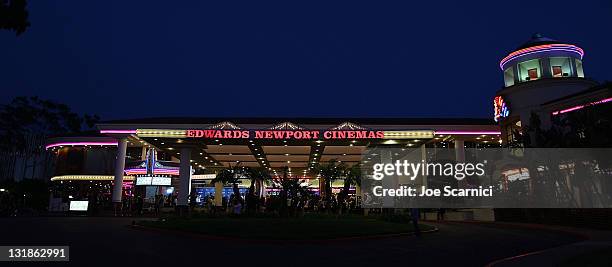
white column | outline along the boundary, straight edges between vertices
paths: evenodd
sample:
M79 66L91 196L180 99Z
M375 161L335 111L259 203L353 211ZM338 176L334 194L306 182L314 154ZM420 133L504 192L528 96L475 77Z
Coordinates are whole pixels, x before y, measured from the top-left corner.
M465 151L464 140L460 140L456 138L454 142L456 162L460 163L464 163L465 161ZM458 187L463 189L466 185L466 181L462 179L458 181Z
M223 206L222 201L222 196L223 198L222 192L224 188L223 183L219 182L217 182L214 184L215 188L215 205L216 207L220 207Z
M147 149L144 145L141 150L141 160L146 160L147 156Z
M427 160L427 151L425 143L420 146L421 158L422 163L426 166ZM422 185L426 187L428 186L428 184L427 175L423 175L425 176L422 176Z
M121 203L122 199L122 187L124 175L125 163L126 154L127 146L127 139L124 137L118 139L118 144L116 160L115 165L114 182L114 186L112 194L112 199L113 203Z
M261 189L260 196L262 197L266 197L268 196L268 192L266 187L266 183L262 181L261 180L261 185L260 183Z
M398 182L398 175L393 175L391 176L385 176L382 182L382 187L388 189L397 188ZM380 156L380 162L384 164L394 164L393 160L392 153L389 148L381 151ZM393 208L395 204L394 198L390 197L383 197L382 204L382 208Z
M179 187L177 203L178 206L188 206L188 200L190 192L191 174L191 148L185 147L181 148L180 157L180 164L179 183Z
M464 140L455 139L454 143L455 149L456 162L465 162L465 149Z

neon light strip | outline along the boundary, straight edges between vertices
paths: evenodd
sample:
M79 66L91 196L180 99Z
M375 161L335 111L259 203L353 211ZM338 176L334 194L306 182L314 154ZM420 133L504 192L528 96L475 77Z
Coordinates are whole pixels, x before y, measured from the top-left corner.
M107 134L135 134L138 132L135 130L101 130L100 133Z
M45 147L47 149L54 147L63 146L93 146L97 145L102 146L116 146L119 144L116 142L64 142L62 143L56 143L50 144Z
M124 171L128 172L142 172L146 173L146 169L131 169L127 170ZM156 169L155 173L168 172L177 172L180 170L170 170Z
M501 135L501 131L436 131L435 134L440 135Z
M574 52L580 55L581 60L584 55L584 50L574 45L566 44L549 44L547 45L540 45L518 50L511 53L507 56L501 60L499 65L502 70L504 69L504 65L509 61L517 58L523 56L535 53L554 51L559 51Z
M549 49L558 48L571 49L577 51L579 54L584 55L584 50L574 45L568 44L550 44L546 45L542 45L530 47L518 50L511 53L503 59L502 60L502 61L507 59L508 58L527 52L540 51L538 50Z
M161 169L158 168L154 169L154 174L162 174L179 175L179 170L177 169ZM126 169L125 172L127 175L140 174L147 174L147 172L146 168L135 168L131 169Z
M114 176L106 175L64 175L62 176L55 176L50 179L52 181L65 181L76 180L97 181L110 181L114 180ZM124 176L123 179L126 180L130 181L134 179L134 177L132 176Z
M541 50L537 51L529 52L519 55L513 57L507 60L502 63L500 61L500 67L503 71L504 70L505 64L508 62L517 58L532 54L540 53L545 52L559 51L570 52L574 52L580 55L581 60L583 56L583 54L581 54L577 51L576 50L564 49L544 49L546 50Z
M162 170L158 171L155 171L154 174L177 174L180 172L177 170L167 170L163 171ZM147 173L145 169L145 171L139 170L126 170L125 172L128 174L145 174Z
M557 115L573 111L581 109L585 107L590 106L606 103L612 101L612 98L608 98L593 102L592 102L588 104L575 106L570 108L558 111L553 112L552 115Z
M542 45L530 47L518 50L511 53L503 59L501 60L503 61L507 60L507 59L527 52L540 51L538 50L549 49L558 48L567 49L571 49L571 51L575 51L581 55L582 57L584 54L584 50L574 45L568 44L549 44L547 45Z
M171 175L178 176L179 174L178 170L177 172L161 172L163 173L157 172L153 174L155 175ZM129 175L145 175L148 173L144 172L127 172L124 174Z

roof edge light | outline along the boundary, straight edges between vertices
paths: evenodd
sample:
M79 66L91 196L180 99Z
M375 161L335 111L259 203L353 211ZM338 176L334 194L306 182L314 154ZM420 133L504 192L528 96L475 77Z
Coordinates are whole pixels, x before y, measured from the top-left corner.
M59 176L55 176L49 179L52 181L84 181L82 180L89 181L112 181L114 180L114 176L110 175L63 175ZM134 180L134 176L124 176L123 179L129 181Z
M442 131L435 131L436 136L437 135L501 135L501 131L464 131L456 130L458 131L450 130L444 130Z
M575 106L561 110L556 111L552 112L552 115L557 115L566 113L581 109L589 106L593 106L610 102L612 101L612 96L611 98L607 98L597 101L586 104L580 105Z
M105 134L135 134L138 132L135 130L100 130L100 133Z
M509 54L500 61L499 66L502 71L505 69L505 64L515 59L528 55L539 53L559 51L566 52L571 52L576 53L582 61L584 54L584 50L576 45L566 44L547 44L543 45L539 45L522 49L520 49Z
M116 142L61 142L57 143L53 143L46 146L45 149L49 149L54 147L69 146L116 146L119 144Z

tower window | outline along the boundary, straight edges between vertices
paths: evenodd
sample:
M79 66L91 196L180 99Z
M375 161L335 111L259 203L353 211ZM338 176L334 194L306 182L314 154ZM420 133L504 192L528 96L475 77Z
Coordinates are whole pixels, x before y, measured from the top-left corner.
M575 59L576 71L577 76L580 77L584 78L584 74L582 61L578 59Z
M528 80L534 80L538 78L538 70L537 68L533 68L528 70Z
M514 85L514 72L512 67L508 68L504 71L504 79L505 85L506 87Z
M552 73L553 77L562 77L563 75L562 67L560 66L552 66Z
M518 66L519 77L521 82L535 80L541 77L541 71L540 60L538 59L532 59L534 60L530 60L523 62L519 63Z
M571 58L567 57L551 57L550 59L551 71L553 77L563 77L574 76L572 69L571 62Z

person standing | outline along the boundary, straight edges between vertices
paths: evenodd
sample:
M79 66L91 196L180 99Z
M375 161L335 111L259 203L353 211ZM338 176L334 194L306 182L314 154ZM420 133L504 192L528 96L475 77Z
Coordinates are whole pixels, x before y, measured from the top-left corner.
M160 196L162 195L155 195L154 203L154 207L155 215L158 216L159 216L160 210L160 206L159 204L160 200Z
M136 198L136 211L138 216L140 216L142 215L143 205L143 200L142 196L138 195Z
M442 220L443 222L445 215L444 217L445 213L445 209L444 208L440 208L439 210L438 208L437 216L437 220L440 221Z
M189 197L189 205L190 209L189 210L190 214L192 214L195 208L196 204L196 200L197 196L195 190L192 190L192 191Z
M410 211L411 220L413 225L415 236L420 237L421 233L418 223L419 218L420 216L419 209L417 208L411 208Z

